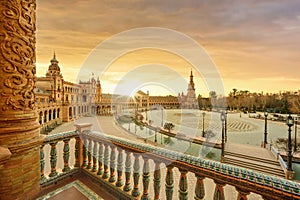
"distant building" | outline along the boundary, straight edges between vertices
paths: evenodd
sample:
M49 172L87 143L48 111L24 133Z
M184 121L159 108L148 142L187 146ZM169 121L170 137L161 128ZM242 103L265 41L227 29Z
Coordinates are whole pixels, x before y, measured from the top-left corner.
M39 121L42 133L49 131L54 128L59 124L77 119L84 116L97 115L109 115L121 112L127 109L139 109L139 111L149 110L153 105L159 105L165 108L179 108L179 102L177 98L173 96L149 96L149 92L145 93L139 90L135 93L134 97L124 96L116 94L103 94L99 78L96 80L93 76L87 81L79 81L79 83L73 83L64 80L55 53L50 61L49 67L45 77L37 77L35 92L36 96L36 106L39 117Z
M198 103L196 96L195 89L195 85L193 79L193 75L192 70L190 76L190 81L188 85L187 93L185 96L183 92L178 94L178 99L181 106L181 108L192 109L197 109L199 108Z

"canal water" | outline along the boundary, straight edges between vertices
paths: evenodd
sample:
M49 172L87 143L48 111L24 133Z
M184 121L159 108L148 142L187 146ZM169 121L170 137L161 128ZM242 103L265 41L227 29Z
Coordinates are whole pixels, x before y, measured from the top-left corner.
M184 134L190 137L201 137L203 132L212 131L215 136L211 140L216 141L221 138L222 123L220 117L220 113L195 110L186 110L176 109L174 110L154 110L142 113L144 117L144 119L151 123L152 126L157 127L162 127L167 122L172 122L175 126L173 132ZM139 126L132 122L133 123L123 123L122 126L125 129L138 136L154 142L155 141L163 147L184 153L213 160L220 161L220 157L221 151L212 147L205 146L181 140L177 138L167 136L149 129L145 127ZM264 120L252 118L250 118L249 114L231 113L227 113L227 138L228 142L246 144L256 146L260 146L264 138ZM288 130L287 132L287 127L284 123L268 120L267 126L268 138L268 143L272 143L278 138L287 138ZM295 179L300 181L300 164L293 163L293 168L295 171Z

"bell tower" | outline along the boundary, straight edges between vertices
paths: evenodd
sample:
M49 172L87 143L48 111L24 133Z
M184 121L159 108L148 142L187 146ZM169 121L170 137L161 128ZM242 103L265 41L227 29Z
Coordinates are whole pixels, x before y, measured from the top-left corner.
M61 73L60 68L58 64L60 62L56 59L56 55L54 51L53 57L50 61L51 64L49 65L48 70L46 74L46 77L52 78L52 100L56 102L57 101L61 101L63 98L62 92L63 88L63 77Z

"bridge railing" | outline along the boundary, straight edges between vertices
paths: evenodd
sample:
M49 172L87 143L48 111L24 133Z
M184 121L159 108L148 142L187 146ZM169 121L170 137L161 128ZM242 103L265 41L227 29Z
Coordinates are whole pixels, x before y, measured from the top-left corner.
M104 184L114 194L123 199L133 199L137 198L146 199L160 199L165 197L167 199L190 199L191 195L195 199L204 199L206 195L205 192L205 179L213 180L214 184L214 199L225 199L224 187L227 185L233 186L237 192L238 199L246 199L251 192L260 195L265 199L300 199L300 185L299 183L276 177L254 172L250 170L214 161L208 160L178 152L138 142L128 140L79 128L77 131L69 132L47 136L45 141L41 148L41 185L44 186L77 172L83 173L91 178L91 180ZM45 157L43 153L44 146L49 144L51 148L50 153L50 161L51 167L50 174L46 177L44 170ZM63 164L61 172L56 169L57 165L57 157L56 146L59 141L63 142L63 151L60 151L63 158ZM75 138L74 155L74 166L70 166L69 162L69 141ZM194 174L195 184L188 184L189 180L190 174ZM187 192L191 190L187 187L193 187L193 194ZM173 173L179 171L178 177ZM163 182L165 190L161 190ZM165 174L164 178L161 174ZM149 179L153 176L153 180ZM178 192L174 191L178 188Z
M271 151L273 154L278 160L280 164L282 169L283 169L286 174L287 172L287 166L286 162L285 162L277 149L273 146L271 146Z

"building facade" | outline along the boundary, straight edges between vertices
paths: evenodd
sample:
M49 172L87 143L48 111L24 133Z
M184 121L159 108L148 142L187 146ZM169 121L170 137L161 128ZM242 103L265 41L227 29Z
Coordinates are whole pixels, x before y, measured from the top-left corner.
M115 94L103 94L99 78L96 80L93 76L87 81L79 81L79 83L74 83L64 80L58 61L54 52L53 58L51 60L45 77L37 77L35 92L36 96L36 105L38 113L41 130L42 133L48 132L63 122L68 122L84 116L99 115L110 115L122 112L127 109L138 109L139 111L143 111L151 109L151 107L158 105L166 109L173 108L179 108L180 106L178 99L174 96L150 96L148 90L146 94L142 90L137 91L133 97L124 96Z
M181 107L181 108L192 109L198 109L199 107L198 102L196 96L195 89L195 85L193 79L193 74L191 69L190 80L190 81L188 85L187 93L185 96L183 92L178 94L178 99L180 103Z

